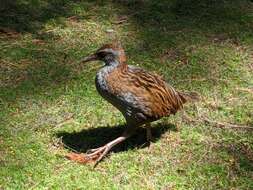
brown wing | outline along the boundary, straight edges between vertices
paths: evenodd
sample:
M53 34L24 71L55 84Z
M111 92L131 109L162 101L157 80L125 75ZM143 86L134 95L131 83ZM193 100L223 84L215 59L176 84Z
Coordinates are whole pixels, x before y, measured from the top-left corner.
M185 101L175 89L165 82L163 78L153 73L150 73L136 67L124 65L123 64L107 76L107 81L112 93L118 96L127 96L131 95L132 105L139 109L145 114L149 117L159 118L173 113L174 114L180 109Z

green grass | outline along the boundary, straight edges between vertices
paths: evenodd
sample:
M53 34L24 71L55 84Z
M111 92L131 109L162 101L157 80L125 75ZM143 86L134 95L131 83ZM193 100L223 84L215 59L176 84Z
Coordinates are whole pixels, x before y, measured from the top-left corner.
M253 189L253 141L252 130L223 128L218 128L201 121L203 117L219 122L224 122L253 127L253 8L253 2L246 0L227 1L223 0L156 0L103 1L39 0L15 0L11 4L8 0L1 2L0 11L0 162L0 189L211 189ZM100 145L118 136L123 130L124 120L121 114L98 95L94 85L94 78L100 63L81 65L77 62L84 56L94 51L102 44L110 41L115 38L119 39L126 50L129 64L138 65L146 69L163 75L170 84L181 90L198 92L202 97L202 101L185 107L185 113L181 112L176 115L161 120L153 124L153 132L157 140L149 147L145 146L145 130L140 129L137 134L114 149L110 155L94 169L89 165L80 165L69 161L63 157L71 149L81 152ZM127 21L120 24L113 24L126 15ZM107 29L114 29L114 34L108 34Z

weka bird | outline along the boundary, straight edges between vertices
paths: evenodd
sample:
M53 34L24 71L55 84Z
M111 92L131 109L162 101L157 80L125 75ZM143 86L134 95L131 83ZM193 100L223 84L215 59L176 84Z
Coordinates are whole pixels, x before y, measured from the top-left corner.
M161 117L168 116L171 114L175 114L183 105L188 99L195 98L192 94L183 93L176 90L165 81L162 77L144 70L140 68L126 64L126 59L124 50L117 44L106 44L99 49L93 54L85 58L82 62L86 62L98 60L103 61L105 64L98 72L96 76L95 82L97 90L102 97L113 105L122 113L126 120L126 128L121 136L101 147L91 150L81 158L74 154L68 156L70 157L68 158L82 162L95 161L95 165L110 151L112 147L124 141L134 133L136 128L142 125L145 125L147 132L147 140L150 141L152 137L150 127L150 122L160 119Z

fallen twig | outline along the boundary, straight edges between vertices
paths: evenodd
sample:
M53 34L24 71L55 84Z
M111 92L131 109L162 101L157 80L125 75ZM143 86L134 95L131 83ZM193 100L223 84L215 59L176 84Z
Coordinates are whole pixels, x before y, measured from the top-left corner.
M238 125L229 123L221 122L213 121L209 119L205 118L203 118L203 121L206 123L210 124L214 127L223 128L229 128L240 129L253 130L253 127L248 126L244 125Z
M210 125L214 127L221 128L227 128L236 129L249 130L253 130L253 127L252 127L245 125L238 125L225 122L214 121L209 119L205 117L200 117L196 119L191 117L185 113L183 113L183 121L184 119L186 123L205 123Z
M237 90L250 93L253 94L253 88L236 88Z

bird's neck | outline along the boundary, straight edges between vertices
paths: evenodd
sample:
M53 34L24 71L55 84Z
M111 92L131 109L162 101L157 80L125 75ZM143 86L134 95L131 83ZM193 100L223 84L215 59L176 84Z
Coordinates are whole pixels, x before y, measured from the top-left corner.
M114 59L105 59L103 60L105 64L102 68L101 68L97 74L97 78L100 80L101 78L101 80L105 77L111 72L115 69L120 65L119 61L118 61Z

